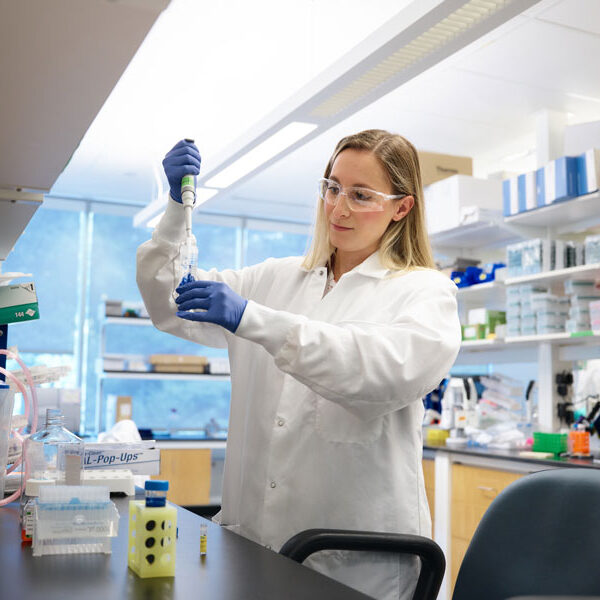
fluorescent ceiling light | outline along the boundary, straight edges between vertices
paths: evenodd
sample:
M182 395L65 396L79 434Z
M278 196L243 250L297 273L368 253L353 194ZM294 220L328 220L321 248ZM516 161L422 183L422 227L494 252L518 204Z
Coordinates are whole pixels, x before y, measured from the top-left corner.
M275 133L214 176L206 181L206 185L218 188L226 188L271 159L316 129L317 125L313 123L299 122L291 122Z
M202 187L196 189L196 200L195 207L207 201L213 197L217 194L219 190L215 189L211 189Z
M199 183L221 188L221 194L232 189L286 155L448 57L538 2L540 0L420 0L412 3L288 100L277 108L210 163L200 177ZM307 129L293 130L291 126L305 125ZM283 139L290 131L291 141ZM296 131L295 140L292 131Z

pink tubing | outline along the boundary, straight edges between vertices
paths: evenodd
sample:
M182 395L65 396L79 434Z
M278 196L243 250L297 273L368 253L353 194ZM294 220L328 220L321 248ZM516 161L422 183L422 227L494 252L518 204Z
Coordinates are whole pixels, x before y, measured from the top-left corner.
M16 354L7 350L0 350L0 354L3 354L10 358L15 360L22 368L31 392L31 397L28 397L25 387L21 381L10 372L5 369L0 367L0 372L13 382L19 390L23 396L25 411L25 415L28 419L31 405L32 418L31 435L37 430L38 412L38 407L37 396L31 372ZM23 461L23 453L21 458L12 465L6 472L12 472L19 464L23 463L24 469L23 484L12 495L0 500L0 507L10 503L19 498L23 492L28 473L27 465L27 461ZM23 437L16 431L15 435L23 447Z

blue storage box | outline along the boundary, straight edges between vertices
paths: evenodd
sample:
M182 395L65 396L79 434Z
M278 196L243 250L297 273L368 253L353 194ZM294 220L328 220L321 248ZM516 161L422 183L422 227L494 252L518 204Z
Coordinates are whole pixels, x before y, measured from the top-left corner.
M578 157L562 157L548 163L544 168L545 174L545 190L546 204L569 199L579 195L578 188Z

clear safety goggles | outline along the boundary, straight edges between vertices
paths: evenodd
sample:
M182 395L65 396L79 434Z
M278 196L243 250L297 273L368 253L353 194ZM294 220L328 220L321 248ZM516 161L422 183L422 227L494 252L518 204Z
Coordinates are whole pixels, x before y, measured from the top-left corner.
M368 212L383 211L385 202L394 199L402 199L408 195L392 195L386 194L362 187L351 187L343 188L338 182L322 177L319 181L319 196L325 203L335 207L341 195L345 195L349 209L354 212Z

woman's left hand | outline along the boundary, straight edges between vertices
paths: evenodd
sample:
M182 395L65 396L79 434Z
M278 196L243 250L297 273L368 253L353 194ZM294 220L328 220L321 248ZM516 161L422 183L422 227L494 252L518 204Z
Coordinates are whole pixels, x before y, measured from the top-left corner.
M233 333L237 330L248 301L240 296L224 283L220 282L200 280L181 285L175 290L179 295L176 300L178 307L177 317L189 320L219 324ZM203 312L188 312L198 308Z

